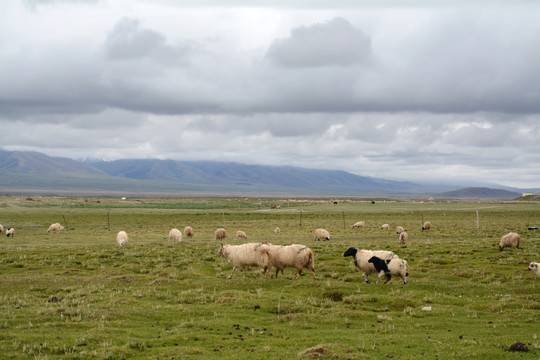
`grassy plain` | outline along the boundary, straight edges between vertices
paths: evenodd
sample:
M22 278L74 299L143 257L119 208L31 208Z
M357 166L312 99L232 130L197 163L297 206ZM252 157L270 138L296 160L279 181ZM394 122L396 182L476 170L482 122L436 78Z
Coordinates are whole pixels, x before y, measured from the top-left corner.
M338 206L327 200L227 199L146 199L122 201L108 198L50 198L1 197L0 202L0 224L16 228L15 238L0 237L0 357L7 359L125 359L138 358L161 359L289 359L293 358L364 359L540 359L540 277L527 270L529 261L540 261L540 231L528 231L527 226L540 226L540 204L536 202L518 203L478 202L412 202L340 200ZM213 241L213 231L225 224L229 234L227 242L234 244L245 242L234 238L236 230L244 230L252 243L266 240L276 244L303 243L313 250L318 281L312 281L309 271L298 280L261 278L254 268L244 280L239 271L229 280L232 265L215 255L220 245ZM348 247L391 250L410 263L409 284L405 285L396 278L387 284L364 284L351 259L341 256ZM522 235L521 250L497 250L499 237L512 230ZM166 242L169 229L175 226L181 229L187 225L194 227L195 237L176 244ZM400 245L394 230L386 232L379 228L382 223L405 226L410 237L406 245ZM312 233L318 226L328 229L333 237L330 242L315 242ZM116 247L115 236L118 230L126 230L131 240L125 248ZM50 234L45 231L52 222L68 223L67 232ZM509 345L518 341L527 344L529 352L508 352ZM421 232L422 218L433 223L432 230ZM352 229L353 222L366 221L365 229ZM282 228L278 237L273 232L275 226ZM430 306L432 311L422 311L423 306ZM479 211L479 229L475 217Z

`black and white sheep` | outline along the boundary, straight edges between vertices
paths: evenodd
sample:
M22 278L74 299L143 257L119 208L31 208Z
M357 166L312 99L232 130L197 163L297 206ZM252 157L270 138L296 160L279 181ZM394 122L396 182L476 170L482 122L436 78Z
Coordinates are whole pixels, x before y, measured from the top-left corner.
M406 261L398 258L394 258L389 260L384 260L376 256L373 256L367 261L372 264L379 273L376 283L384 276L388 279L384 282L386 283L391 280L392 277L400 277L405 284L407 283L408 273L409 267Z
M349 247L342 256L346 257L350 256L353 257L355 266L362 272L362 275L366 283L370 283L368 276L371 274L379 273L378 272L372 263L369 263L369 259L371 259L374 255L384 260L390 260L395 258L399 258L396 254L390 251L380 250L360 250L355 247Z
M117 233L116 240L117 244L120 246L124 246L127 244L128 240L128 236L126 232L124 231L120 231Z
M315 240L319 241L320 240L322 239L323 241L326 240L330 240L330 235L328 231L324 229L320 228L315 230Z
M537 274L539 277L540 275L540 263L536 262L531 262L529 265L528 270L530 270Z
M519 250L520 236L518 233L511 232L507 234L503 236L502 235L499 245L500 252L501 251L506 247L513 247Z
M245 278L247 268L254 266L262 268L263 270L262 276L265 277L267 271L271 268L271 264L269 260L268 253L265 249L269 243L245 243L247 244L235 245L221 244L220 248L216 256L222 256L227 258L233 265L233 269L231 275L227 278L231 279L237 267L243 271L243 277Z
M427 230L431 229L431 223L428 221L424 222L424 223L422 227L422 230Z
M294 279L295 281L301 274L303 269L306 268L312 272L313 279L316 280L314 265L314 256L312 250L304 245L298 244L286 245L288 246L278 245L272 245L264 246L263 251L267 252L271 265L276 268L276 279L280 271L284 277L290 279L289 277L285 276L283 270L286 268L293 268L297 269L297 273Z
M14 237L15 229L13 228L8 228L10 229L6 230L6 236L8 237L12 236L10 237Z

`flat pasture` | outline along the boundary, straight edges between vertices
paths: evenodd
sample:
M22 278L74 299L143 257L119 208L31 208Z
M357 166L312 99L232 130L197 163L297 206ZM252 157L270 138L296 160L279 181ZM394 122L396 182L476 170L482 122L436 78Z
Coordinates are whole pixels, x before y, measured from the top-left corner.
M155 198L121 199L90 197L5 197L0 197L0 224L15 228L15 237L0 236L0 358L5 359L312 359L540 359L540 277L526 269L531 261L540 261L540 230L527 230L527 226L540 226L540 202L441 202L338 200L240 198ZM248 270L245 280L239 270L228 280L233 265L216 255L220 244L212 239L215 230L222 226L228 230L227 244L268 241L274 244L301 243L314 250L317 282L307 270L297 281L261 277L259 268ZM351 258L342 255L349 248L391 250L410 263L408 285L395 278L387 284L364 283ZM499 237L511 231L521 234L521 249L498 250ZM195 236L176 244L166 241L171 228L183 229L187 224L193 227ZM115 237L119 229L128 232L130 242L124 247L117 247ZM328 229L331 241L314 241L313 231L318 228ZM410 236L406 244L400 245L394 229L402 225ZM519 341L528 346L529 352L508 352L510 345ZM58 221L68 229L60 233L47 233L48 226ZM247 232L248 240L234 238L237 229ZM422 220L432 222L432 230L421 231ZM352 229L353 223L364 220L366 228ZM379 229L382 223L390 224L389 232ZM278 236L273 232L276 226L282 230ZM290 277L296 272L289 268L286 272Z

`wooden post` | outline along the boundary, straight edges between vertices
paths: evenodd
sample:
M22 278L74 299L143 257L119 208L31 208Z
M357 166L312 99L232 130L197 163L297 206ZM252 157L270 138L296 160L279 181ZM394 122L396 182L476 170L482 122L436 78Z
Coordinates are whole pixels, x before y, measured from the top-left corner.
M343 226L344 230L346 228L345 219L345 215L343 210Z
M226 228L226 224L225 220L224 211L222 212L223 218L223 225L224 223L223 228Z
M477 231L479 228L479 213L477 209L476 211L476 221Z
M65 217L63 214L64 224L65 222L65 228L67 232L69 230L68 227L68 225Z
M300 212L300 229L302 226L302 209Z
M109 216L110 211L108 209L107 214L108 230L109 232L110 230L110 214Z
M424 219L423 212L421 213L422 221L422 227L424 223Z

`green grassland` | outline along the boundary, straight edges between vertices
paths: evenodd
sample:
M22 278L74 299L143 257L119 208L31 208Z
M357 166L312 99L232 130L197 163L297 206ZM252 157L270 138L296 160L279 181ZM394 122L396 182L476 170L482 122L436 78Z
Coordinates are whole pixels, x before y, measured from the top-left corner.
M16 229L15 238L0 237L0 358L69 359L290 359L294 358L363 359L540 359L540 277L527 270L530 261L540 261L540 230L527 231L527 226L540 226L540 204L536 202L460 202L364 201L340 200L336 206L330 200L298 199L157 199L119 200L110 198L0 197L0 223ZM270 241L275 244L303 243L313 250L318 281L313 281L309 271L295 281L261 277L258 269L249 270L244 280L238 270L232 279L227 279L233 266L216 254L220 245L212 240L215 229L226 225L229 244L246 242L233 236L237 229L247 232L250 242ZM349 247L392 250L411 265L408 285L395 278L387 284L364 283L351 258L343 258L343 252ZM168 232L173 226L181 229L188 224L194 228L195 238L176 243L167 243ZM499 238L511 230L522 235L521 248L498 251ZM326 242L313 241L313 231L320 226L330 231L332 239ZM404 226L410 236L406 245L400 245L393 229L398 225ZM119 249L114 239L119 229L129 233L129 244ZM67 223L68 232L48 234L46 229L53 222ZM530 352L508 352L509 345L519 341L527 345ZM422 218L434 224L430 231L421 231ZM364 229L351 229L355 221L366 221ZM391 231L380 230L382 223L390 223ZM282 229L278 236L273 231L277 225ZM421 309L430 305L431 311Z

